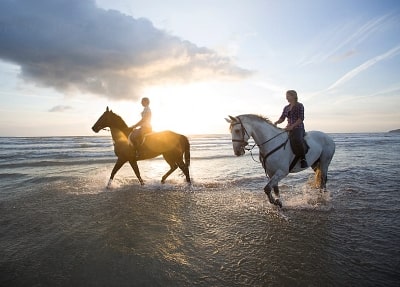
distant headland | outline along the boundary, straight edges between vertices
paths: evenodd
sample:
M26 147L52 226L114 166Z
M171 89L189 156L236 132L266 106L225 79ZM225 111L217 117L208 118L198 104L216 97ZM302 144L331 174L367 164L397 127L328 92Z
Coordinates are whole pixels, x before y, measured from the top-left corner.
M400 129L397 129L389 131L389 133L400 133Z

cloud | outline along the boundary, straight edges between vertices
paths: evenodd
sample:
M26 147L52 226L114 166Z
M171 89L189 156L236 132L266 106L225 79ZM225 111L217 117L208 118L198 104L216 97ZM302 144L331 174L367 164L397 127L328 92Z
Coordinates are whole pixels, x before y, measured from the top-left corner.
M304 57L299 61L299 65L304 66L312 64L318 64L333 60L335 62L344 60L354 56L357 52L357 47L361 45L375 34L386 29L390 25L392 25L392 20L397 18L397 16L390 13L385 15L371 19L363 23L359 23L359 21L353 19L337 25L333 26L330 30L324 31L324 34L317 37L312 45L312 50L310 54Z
M340 54L334 57L332 55L332 59L336 62L340 62L347 59L353 57L356 53L357 55L357 51L355 50L349 50L347 51L342 54Z
M385 60L394 56L400 53L400 45L391 49L385 53L375 57L365 62L347 73L330 86L327 90L331 90L336 88L341 85L347 82L362 72L381 61Z
M62 112L73 109L71 106L59 105L55 106L53 108L49 109L49 112Z
M18 64L21 68L21 78L66 93L83 92L115 99L130 99L140 97L140 92L147 86L170 82L186 82L210 79L238 79L249 76L251 72L234 64L231 58L218 54L214 51L194 44L155 28L149 20L143 18L137 19L113 10L104 10L97 7L94 0L1 0L0 5L0 59Z

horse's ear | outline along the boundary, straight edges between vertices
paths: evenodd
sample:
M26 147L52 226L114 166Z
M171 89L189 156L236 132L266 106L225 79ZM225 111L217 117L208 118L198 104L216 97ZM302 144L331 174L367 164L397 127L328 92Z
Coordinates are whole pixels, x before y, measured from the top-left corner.
M239 121L238 118L234 117L233 117L229 115L229 119L227 118L224 119L229 123L231 123L231 124Z
M107 105L106 112L110 111L109 110L109 107Z
M232 122L238 122L239 121L237 117L229 116L229 118L230 118Z

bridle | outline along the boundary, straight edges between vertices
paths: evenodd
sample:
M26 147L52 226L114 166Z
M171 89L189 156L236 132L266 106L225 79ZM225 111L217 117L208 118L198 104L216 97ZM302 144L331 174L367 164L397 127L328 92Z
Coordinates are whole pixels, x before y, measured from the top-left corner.
M110 127L106 127L108 126L104 124L104 120L105 121L107 120L103 118L104 114L101 119L102 120L101 122L97 122L96 125L97 126L101 126L105 125L104 126L103 128L99 128L98 131L102 130L105 131L109 132L111 131ZM105 116L108 118L108 115Z
M232 124L232 128L236 125L240 125L241 127L242 135L242 139L240 140L236 139L232 139L232 142L238 142L242 143L241 148L246 149L244 148L248 145L248 141L245 140L245 133L250 139L250 136L246 129L245 128L240 118L237 119L240 121ZM254 149L254 146L253 147Z
M253 154L251 152L254 148L256 145L260 147L261 146L269 142L284 133L287 133L287 131L283 131L281 132L269 139L260 144L255 144L252 147L248 148L245 147L249 144L248 143L245 139L244 140L245 134L250 138L249 134L245 128L240 118L237 118L239 122L233 123L232 126L239 125L241 126L242 134L242 140L234 139L232 139L232 142L240 142L242 143L241 147L242 149L250 151L250 152L253 158ZM288 137L283 143L266 154L263 158L263 162L265 162L267 157L286 145L289 139Z

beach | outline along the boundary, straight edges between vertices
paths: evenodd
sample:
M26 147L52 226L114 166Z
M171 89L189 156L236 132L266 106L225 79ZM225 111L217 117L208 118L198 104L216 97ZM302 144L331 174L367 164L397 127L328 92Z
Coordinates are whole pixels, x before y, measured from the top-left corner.
M205 135L191 136L191 176L193 184L189 187L179 172L172 173L166 184L160 184L161 176L169 169L161 157L138 163L146 185L141 186L129 165L124 166L117 174L110 190L105 187L115 160L111 138L107 136L95 137L6 138L0 138L0 188L0 286L352 286L398 286L400 275L400 181L399 177L400 135L385 133L369 134L331 134L336 143L336 152L328 174L327 192L323 193L311 186L312 170L290 175L280 182L283 209L270 205L263 191L266 181L261 165L257 162L257 154L234 157L229 135Z

